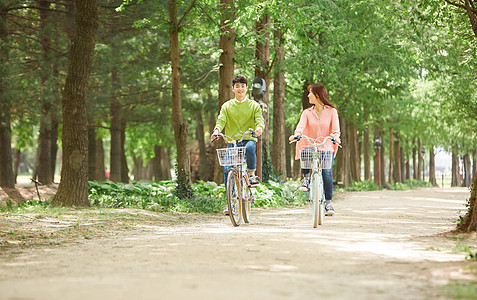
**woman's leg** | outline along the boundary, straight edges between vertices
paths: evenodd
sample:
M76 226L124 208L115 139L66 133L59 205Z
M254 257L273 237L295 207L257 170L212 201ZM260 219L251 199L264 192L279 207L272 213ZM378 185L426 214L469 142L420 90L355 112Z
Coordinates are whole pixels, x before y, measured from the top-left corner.
M334 160L334 157L332 157L332 163L330 168L328 169L323 169L322 171L323 185L324 183L325 199L327 203L333 202L332 201L333 187L332 168Z

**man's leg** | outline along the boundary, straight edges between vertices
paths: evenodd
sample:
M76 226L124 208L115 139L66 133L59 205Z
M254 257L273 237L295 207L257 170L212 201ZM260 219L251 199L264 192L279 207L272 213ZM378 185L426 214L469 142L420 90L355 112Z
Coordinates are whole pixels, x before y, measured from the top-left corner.
M255 187L259 185L258 179L256 178L255 173L257 161L256 154L256 142L252 140L247 140L242 142L246 150L246 159L247 169L249 173L249 178L250 176L249 182L252 187Z

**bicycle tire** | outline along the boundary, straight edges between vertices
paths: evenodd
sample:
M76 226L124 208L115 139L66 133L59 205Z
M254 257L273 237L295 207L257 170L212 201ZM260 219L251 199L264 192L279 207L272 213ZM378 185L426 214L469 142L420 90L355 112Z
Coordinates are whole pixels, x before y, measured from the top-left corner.
M313 175L312 184L313 188L311 198L312 196L312 206L313 224L313 228L316 228L318 224L319 214L319 175L320 174L316 173Z
M242 182L243 194L242 192L243 198L242 209L243 219L245 223L249 223L250 222L251 212L251 204L252 196L251 191L248 185L247 181L245 177L242 178Z
M324 190L324 186L323 181L321 174L320 173L319 179L318 196L318 201L319 205L318 210L318 225L322 225L324 220L325 212Z
M241 222L242 209L241 200L240 202L241 196L241 192L239 187L238 175L235 169L231 169L228 174L227 179L227 193L226 195L228 208L229 212L229 216L233 225L235 226L239 226Z

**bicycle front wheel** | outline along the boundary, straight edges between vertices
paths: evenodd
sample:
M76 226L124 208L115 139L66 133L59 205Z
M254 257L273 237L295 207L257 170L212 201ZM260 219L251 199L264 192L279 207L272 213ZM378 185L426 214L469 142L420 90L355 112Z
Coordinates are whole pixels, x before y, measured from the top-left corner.
M241 185L239 182L238 174L235 169L231 169L228 174L227 179L227 194L226 192L227 199L227 203L230 217L231 221L234 226L239 226L241 221L242 208L241 201L242 196Z
M313 228L315 228L319 225L321 225L323 221L321 217L321 213L320 192L320 177L318 173L313 174L312 183L312 194L310 195L312 198L312 206L313 224Z
M242 182L243 194L242 192L243 198L242 209L243 219L245 223L249 223L250 222L251 210L252 194L251 190L248 186L247 180L244 176Z
M318 177L318 186L317 190L318 208L318 225L322 225L324 220L325 212L324 189L324 186L321 174L321 171Z

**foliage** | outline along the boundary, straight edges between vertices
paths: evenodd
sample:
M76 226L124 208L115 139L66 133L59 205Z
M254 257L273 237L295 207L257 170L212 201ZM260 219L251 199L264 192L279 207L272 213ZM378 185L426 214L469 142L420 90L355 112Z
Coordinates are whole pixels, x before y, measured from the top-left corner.
M476 299L477 297L477 283L475 282L463 282L453 281L448 284L445 287L448 296L452 297L452 299Z
M338 188L339 191L371 191L380 190L379 186L371 181L366 180L359 182L353 182L349 187L345 188ZM406 190L418 187L431 187L432 185L431 183L424 181L417 180L413 179L407 179L404 183L394 182L392 184L392 190Z
M223 185L220 186L213 182L205 182L201 181L192 184L192 189L195 196L181 199L174 195L175 182L171 181L163 181L159 182L149 181L134 181L128 184L122 183L116 183L109 181L101 182L89 181L89 197L92 207L99 207L112 208L127 207L145 209L155 211L173 211L190 212L213 213L219 212L226 206L225 193L225 189ZM303 204L306 200L304 193L298 193L299 182L289 181L281 183L271 181L268 183L263 183L253 192L256 196L255 207L274 207Z

